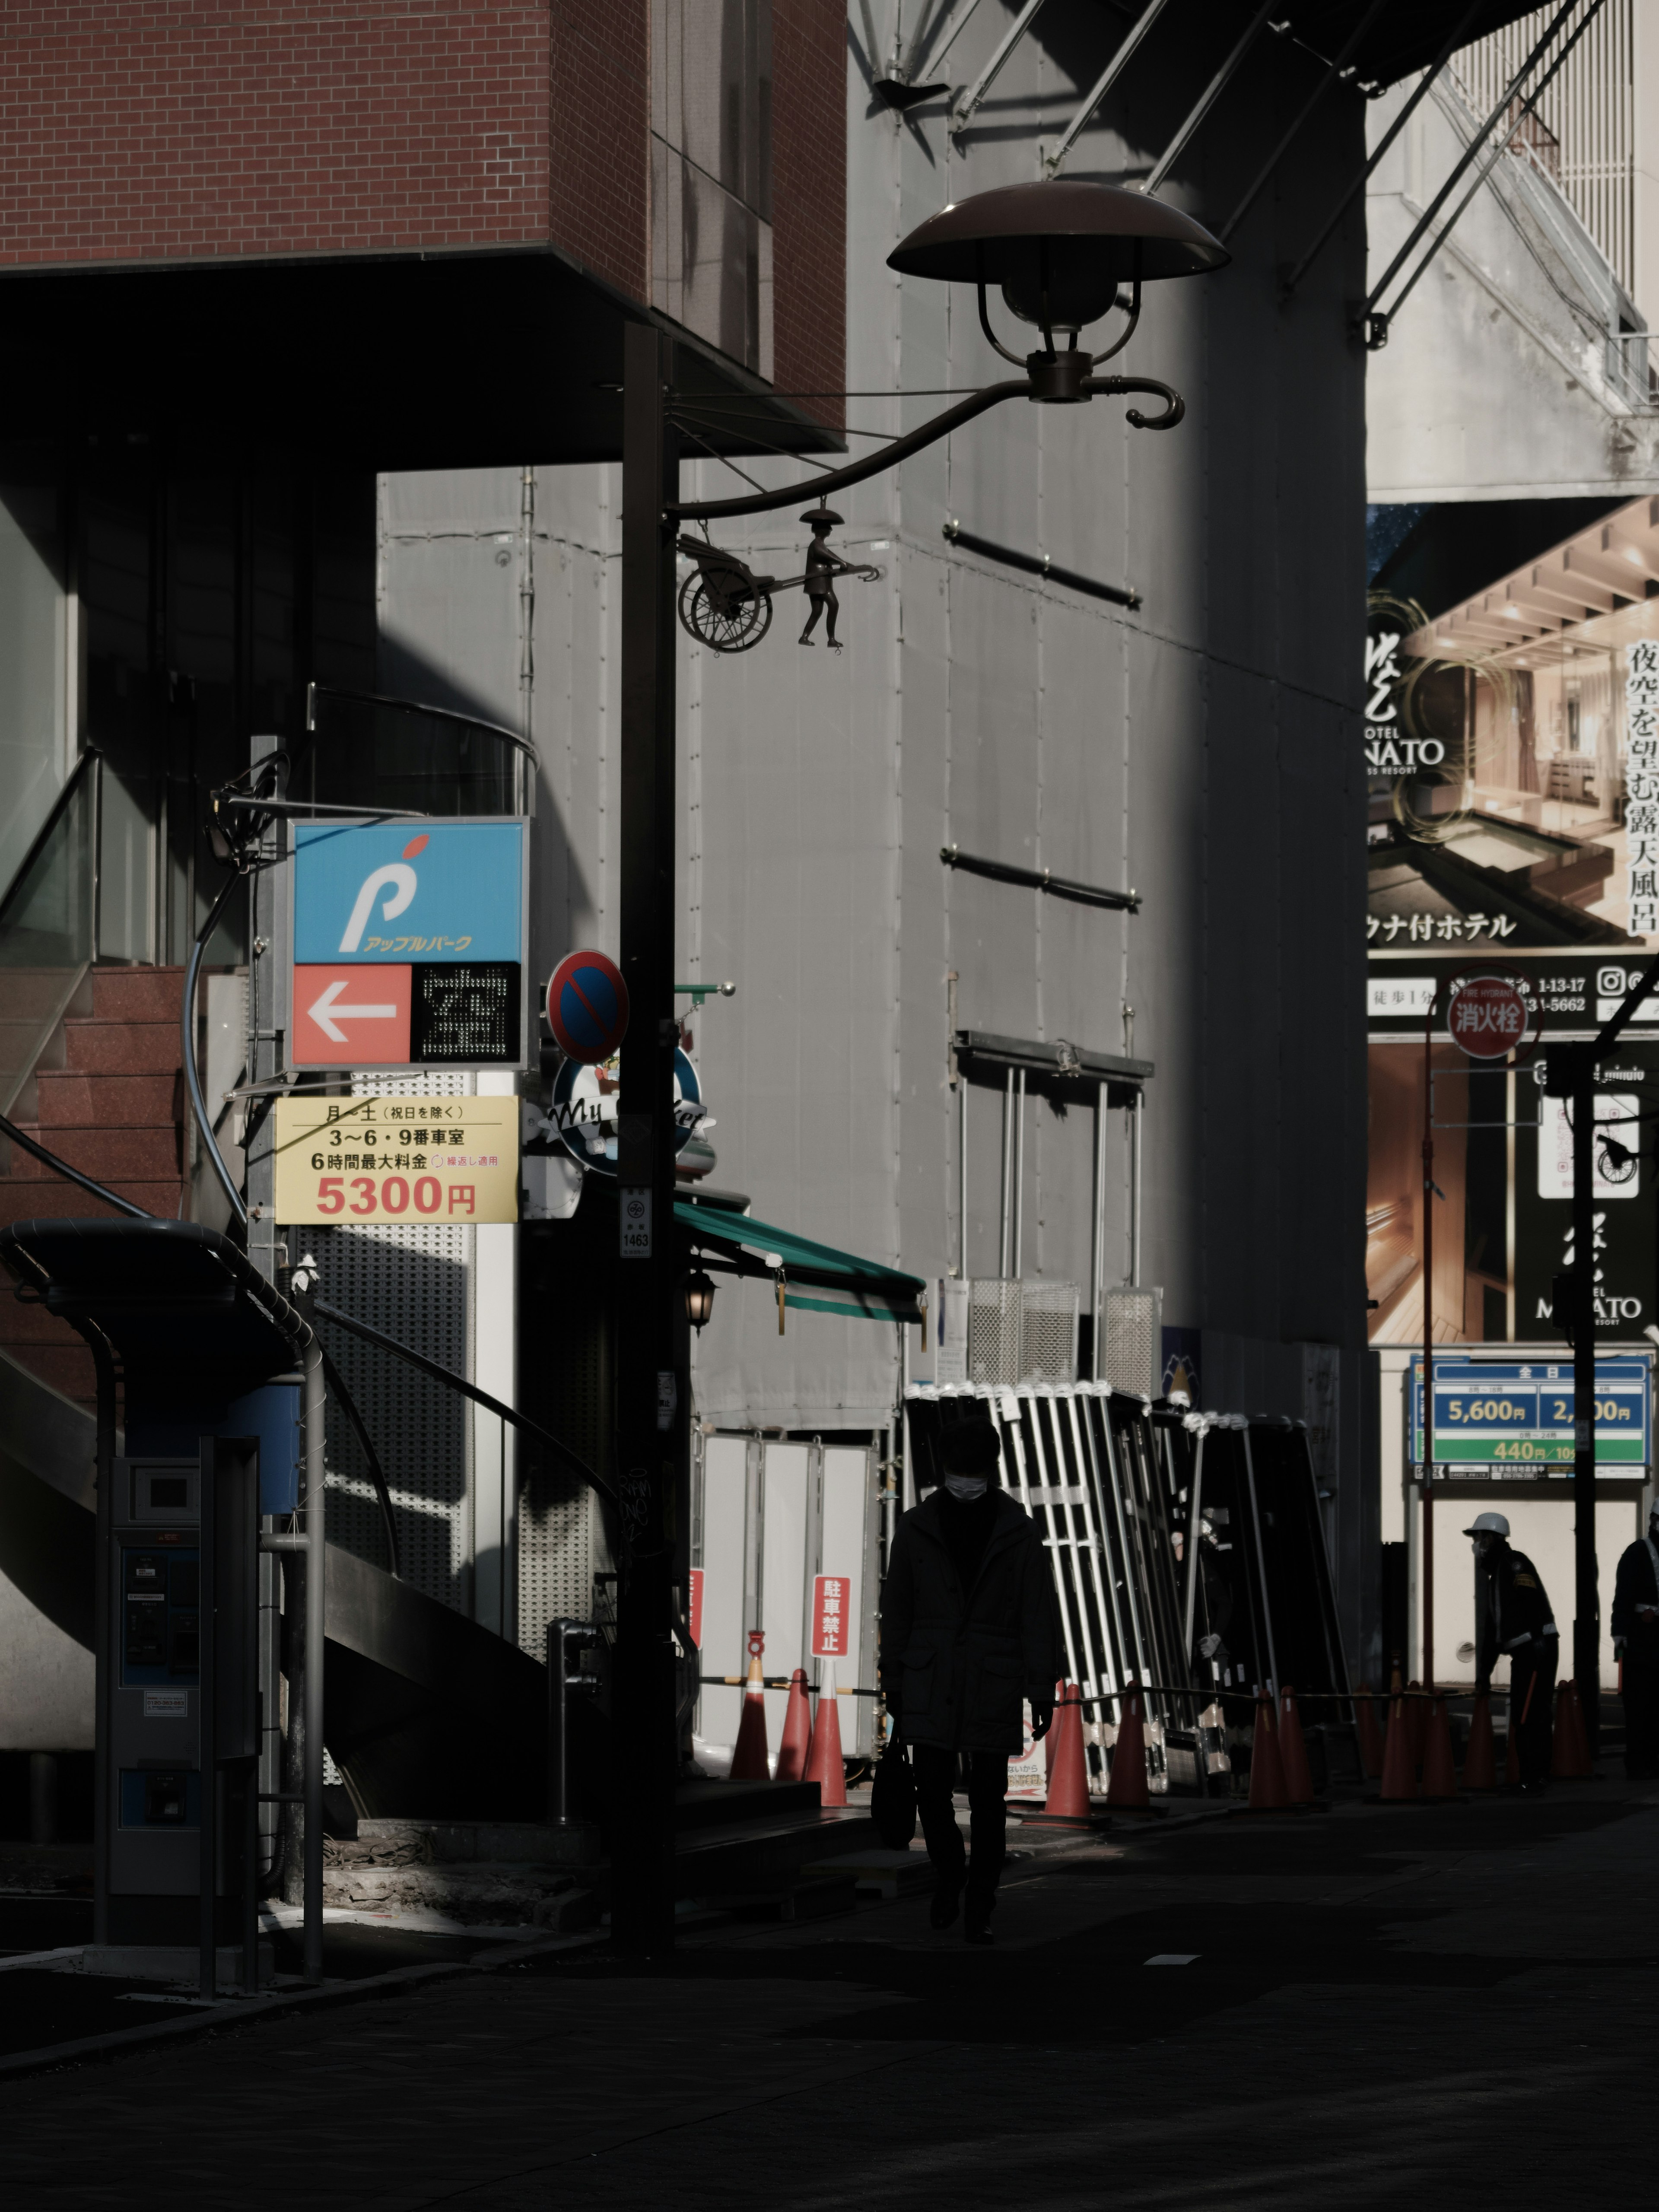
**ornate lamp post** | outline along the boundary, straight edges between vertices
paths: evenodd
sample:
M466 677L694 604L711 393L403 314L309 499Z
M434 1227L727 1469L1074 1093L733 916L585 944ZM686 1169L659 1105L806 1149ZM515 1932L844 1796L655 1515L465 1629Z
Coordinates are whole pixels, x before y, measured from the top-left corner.
M1215 270L1230 257L1192 218L1141 193L1066 179L997 188L946 208L912 233L888 258L899 273L975 285L986 337L1023 374L984 388L867 459L800 483L724 501L681 501L679 434L672 422L673 342L653 326L629 325L624 353L621 805L622 966L634 1012L621 1057L617 1360L617 1488L623 1526L612 1703L617 1771L612 1932L618 1948L638 1956L671 1948L673 1933L673 1796L678 1757L674 1641L685 1642L674 1560L688 1510L690 1385L686 1253L673 1225L673 1147L676 556L680 526L820 502L900 463L1007 399L1074 405L1101 397L1145 393L1163 403L1158 413L1127 410L1136 428L1171 429L1185 412L1179 394L1157 380L1095 374L1133 334L1145 283ZM723 635L704 640L726 651L757 642L768 626L771 580L754 578L738 558L689 538L701 568L720 569L705 602L715 605ZM991 328L990 289L1042 342L1024 356L1005 347ZM1097 354L1079 345L1081 331L1116 310L1127 318L1114 343Z

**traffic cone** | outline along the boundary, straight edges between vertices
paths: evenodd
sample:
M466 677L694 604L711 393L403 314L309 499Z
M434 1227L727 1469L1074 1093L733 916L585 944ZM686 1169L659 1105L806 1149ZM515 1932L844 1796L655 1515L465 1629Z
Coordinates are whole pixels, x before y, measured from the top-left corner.
M1289 1802L1297 1805L1315 1802L1315 1794L1294 1690L1287 1685L1280 1690L1278 1700L1277 1729L1281 1765Z
M750 1662L741 1711L740 1721L729 1775L731 1780L764 1780L769 1778L763 1684L761 1660L763 1649L763 1632L756 1630L749 1635Z
M1052 1725L1043 1741L1045 1778L1052 1778L1057 1739L1057 1731ZM1054 1692L1056 1714L1066 1694L1066 1686L1063 1681L1057 1681L1054 1686Z
M1363 1683L1354 1702L1358 1746L1363 1774L1368 1779L1380 1778L1383 1767L1384 1747L1382 1730L1377 1723L1375 1700Z
M847 1800L833 1662L825 1662L823 1677L819 1687L816 1717L803 1778L819 1784L821 1807L846 1806Z
M1408 1694L1404 1701L1412 1761L1414 1767L1421 1770L1426 1745L1427 1703L1419 1694ZM1421 1684L1415 1678L1407 1685L1407 1693L1421 1693Z
M1121 1716L1115 1745L1111 1756L1107 1804L1112 1810L1146 1810L1150 1809L1144 1733L1144 1692L1133 1678L1127 1684L1120 1710ZM1081 1728L1078 1729L1079 1761L1081 1758Z
M1470 1790L1489 1790L1497 1787L1495 1743L1489 1692L1480 1692L1475 1697L1462 1775L1462 1788Z
M775 1776L779 1781L801 1779L805 1772L811 1734L811 1719L805 1670L799 1668L792 1673Z
M1458 1788L1446 1697L1438 1693L1433 1698L1428 1727L1420 1795L1426 1800L1449 1800L1456 1797Z
M1044 1741L1053 1747L1048 1792L1042 1810L1020 1813L1023 1824L1066 1828L1089 1827L1092 1818L1083 1730L1081 1695L1077 1684L1059 1684L1054 1720Z
M1288 1809L1289 1799L1274 1723L1273 1706L1264 1687L1258 1692L1251 1759L1248 1810L1266 1812Z
M1409 1723L1406 1715L1404 1697L1395 1698L1390 1712L1380 1793L1381 1802L1413 1802L1419 1798L1419 1790L1415 1760L1412 1754Z
M1559 1686L1550 1771L1554 1778L1587 1778L1592 1771L1584 1724L1575 1680L1571 1677Z

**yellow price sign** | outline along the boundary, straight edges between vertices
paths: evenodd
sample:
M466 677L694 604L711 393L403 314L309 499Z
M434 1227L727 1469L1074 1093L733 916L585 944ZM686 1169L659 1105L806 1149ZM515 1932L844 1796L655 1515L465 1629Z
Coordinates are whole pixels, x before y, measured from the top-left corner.
M276 1102L275 1213L278 1223L501 1224L519 1219L520 1101L514 1096L442 1097L376 1097L344 1098L288 1097Z

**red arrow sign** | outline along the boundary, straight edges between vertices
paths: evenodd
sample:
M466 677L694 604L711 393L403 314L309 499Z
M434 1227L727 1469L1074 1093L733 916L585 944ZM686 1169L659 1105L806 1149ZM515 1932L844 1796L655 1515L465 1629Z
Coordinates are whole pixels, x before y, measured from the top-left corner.
M292 1061L295 1066L363 1067L409 1064L412 988L410 965L296 966L294 971Z

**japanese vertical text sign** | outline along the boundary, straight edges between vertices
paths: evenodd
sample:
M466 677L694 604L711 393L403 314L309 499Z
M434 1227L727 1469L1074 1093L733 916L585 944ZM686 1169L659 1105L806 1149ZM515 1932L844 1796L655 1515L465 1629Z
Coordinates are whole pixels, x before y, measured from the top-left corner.
M1627 753L1626 826L1627 839L1628 899L1627 932L1634 937L1659 934L1659 642L1646 639L1633 641L1627 649L1626 695Z
M847 1577L827 1575L816 1576L813 1590L811 1656L817 1659L836 1660L848 1656L848 1626L846 1611L850 1587Z
M519 820L435 818L427 822L299 822L295 825L290 1064L296 1067L362 1068L521 1066L533 1045L525 1000L528 825Z
M276 1109L275 1215L280 1223L392 1221L404 1224L514 1223L519 1218L520 1101L514 1096L447 1097L279 1098Z

